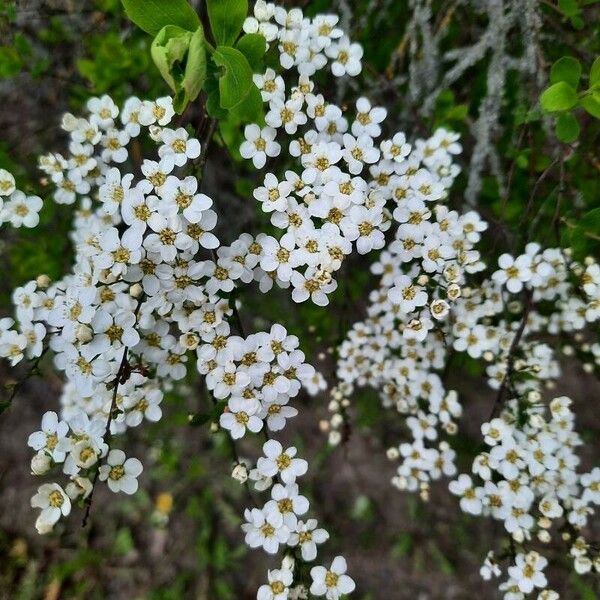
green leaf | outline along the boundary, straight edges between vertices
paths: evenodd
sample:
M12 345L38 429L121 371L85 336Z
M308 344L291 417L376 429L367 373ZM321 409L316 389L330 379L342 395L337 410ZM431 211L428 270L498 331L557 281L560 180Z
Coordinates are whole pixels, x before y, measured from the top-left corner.
M116 534L114 541L114 545L113 549L116 554L122 556L126 555L134 549L134 542L132 534L129 528L121 528Z
M596 119L600 119L600 96L599 92L594 94L586 95L580 101L581 106L591 115L595 117Z
M600 56L595 59L590 70L589 79L589 86L591 87L600 84Z
M221 108L229 110L233 108L241 102L248 94L253 86L252 71L247 59L240 51L230 47L224 46L218 46L212 55L212 58L216 65L224 68L224 72L219 80L220 104Z
M214 38L218 45L229 46L233 44L237 38L242 28L244 22L248 14L248 0L207 0L207 8L212 31Z
M558 2L559 8L563 14L567 17L572 17L578 15L580 10L578 5L577 0L559 0Z
M595 208L585 214L577 221L569 224L565 236L565 243L569 245L573 250L574 256L577 260L583 259L586 255L594 254L598 246L600 233L600 208Z
M265 38L259 34L254 34L246 34L239 39L235 47L242 52L247 59L253 71L257 72L261 70L263 57L268 47Z
M238 121L241 123L255 123L262 125L264 121L264 107L261 94L257 87L254 84L244 99L232 109L230 110L230 114Z
M182 84L186 94L187 100L191 102L197 98L205 83L207 74L206 50L204 42L204 33L202 27L199 27L193 35L190 42L184 76Z
M126 13L131 20L139 27L143 30L152 35L157 35L162 28L168 25L174 25L193 32L201 25L198 15L186 0L121 0Z
M206 50L204 42L204 34L201 26L193 33L173 25L164 26L154 40L151 49L151 55L161 74L175 93L174 100L174 109L180 114L184 111L189 102L197 98L205 82L207 69L206 60Z
M183 78L183 68L184 60L188 52L192 36L190 32L174 25L167 25L162 28L153 41L151 47L151 54L152 58L164 79L175 92L180 91Z
M556 134L558 139L564 143L571 143L578 138L580 131L580 126L575 116L570 112L560 113L557 119L556 126Z
M550 82L553 84L560 82L565 82L575 89L578 87L582 70L581 63L576 58L569 56L563 56L552 65L550 76Z
M543 92L540 99L542 109L547 112L557 112L572 109L577 103L577 95L575 90L568 83L561 81L552 85Z
M22 62L16 49L8 46L0 47L0 79L13 77L19 73L22 69Z

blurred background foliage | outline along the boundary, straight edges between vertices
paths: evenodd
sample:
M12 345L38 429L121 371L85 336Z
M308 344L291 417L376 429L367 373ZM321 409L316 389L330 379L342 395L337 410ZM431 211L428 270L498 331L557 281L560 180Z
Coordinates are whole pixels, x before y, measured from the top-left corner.
M600 3L588 0L299 0L280 3L303 8L308 13L337 12L345 28L366 48L363 74L354 82L333 82L326 87L329 98L348 104L363 93L389 110L390 131L403 130L412 140L442 126L460 132L465 151L459 159L462 169L449 203L462 210L476 208L491 225L481 251L491 262L503 251L520 251L527 241L572 247L576 258L600 254L599 117L593 104L594 62L600 54ZM231 466L228 444L221 434L211 433L207 424L191 427L188 416L208 414L210 410L196 377L168 397L163 422L133 431L126 444L148 464L140 493L131 499L97 503L88 529L80 529L74 517L57 536L41 539L34 534L27 501L35 483L27 472L29 455L24 441L44 410L55 407L59 384L48 369L43 384L35 381L25 387L17 409L6 412L0 423L0 599L112 598L241 600L252 598L269 561L244 549L239 528L241 508L249 503L243 488L228 478ZM132 94L148 98L170 93L149 57L151 38L127 21L118 0L0 0L0 165L16 175L21 188L47 198L37 230L3 230L0 234L0 316L9 313L11 290L43 272L56 279L66 272L72 259L68 237L72 208L54 204L35 166L40 152L61 151L64 137L58 126L63 111L79 112L91 95L109 94L119 103ZM385 460L384 449L402 439L402 426L381 411L373 393L359 392L353 409L350 442L333 452L327 449L317 421L327 415L325 398L309 401L285 434L309 459L311 470L307 491L332 535L331 552L343 549L358 585L358 600L493 597L495 592L483 586L476 571L495 532L461 514L441 482L427 506L388 487L392 470ZM279 320L300 337L306 354L328 377L334 373L332 350L355 320L363 316L366 296L374 284L365 259L355 259L346 265L331 306L326 310L306 304L293 306L284 290L264 296L249 287L242 290L244 324L249 331ZM251 192L260 176L238 158L239 129L222 128L208 163L205 186L222 214L220 238L230 242L240 231L268 231L268 219L256 211ZM491 396L478 380L482 366L464 356L453 362L447 384L458 389L470 415L458 440L461 463L469 463L480 422L489 411ZM567 565L553 564L563 598L599 599L598 583L567 575ZM585 399L595 390L593 379L568 365L561 392ZM600 420L592 403L581 407L579 429L592 443L600 434ZM548 88L567 79L575 100L538 102ZM200 108L191 105L181 122L191 124ZM599 459L596 451L584 458L589 464ZM249 443L244 455L254 456L257 450ZM13 377L0 365L0 379ZM201 0L191 3L204 15Z

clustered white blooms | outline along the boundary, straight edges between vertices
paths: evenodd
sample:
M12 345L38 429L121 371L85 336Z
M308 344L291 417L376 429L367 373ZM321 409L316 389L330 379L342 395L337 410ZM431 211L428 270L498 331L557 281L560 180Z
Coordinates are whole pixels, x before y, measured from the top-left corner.
M22 191L17 189L14 176L9 171L0 168L0 226L4 223L9 223L16 228L20 227L33 228L39 223L39 213L42 207L43 203L40 197L33 195L27 195Z
M407 143L402 133L375 146L386 112L361 97L351 126L341 109L316 92L312 76L329 63L334 76L359 74L362 49L344 36L333 14L308 19L297 9L289 11L259 1L244 30L257 31L279 50L281 67L298 77L289 83L272 69L254 78L268 107L265 128L249 124L241 151L258 168L281 153L283 131L293 137L285 144L300 169L278 176L268 172L254 194L275 227L284 231L280 237L243 234L226 247L212 234L218 216L188 166L201 156L201 145L183 128L169 128L174 112L170 98L146 102L132 96L120 110L109 96L89 100L85 118L66 114L61 125L70 135L68 156L53 153L40 158L40 166L55 187L54 199L58 204L77 204L71 237L76 253L72 272L56 283L43 276L14 291L16 322L5 318L0 327L0 354L15 364L26 357L36 359L52 349L55 364L65 375L61 414L49 412L43 416L41 430L31 435L33 473L43 475L59 464L69 483L43 484L31 503L42 509L36 528L46 534L77 500L89 509L95 484L104 481L113 492L135 493L142 468L140 461L113 447L113 435L161 417L162 393L184 377L191 354L212 398L225 406L218 423L235 441L249 432L279 431L298 412L289 404L304 385L313 394L324 388L324 379L306 363L297 339L277 324L268 332L234 335L230 325L235 307L228 296L240 284L256 280L264 293L274 285L293 288L292 299L324 305L337 285L332 275L355 246L360 254L381 248L392 217L384 206L392 189L399 195L404 184L414 186L421 198L432 200L440 193L440 181L453 178L451 166L433 173L426 160ZM273 553L281 543L288 548L282 570L270 572L268 586L260 588L259 597L303 597L303 586L295 587L293 560L314 561L319 545L329 536L313 519L299 520L308 510L308 501L300 494L295 479L306 471L307 463L268 438L263 456L249 474L258 490L270 489L271 499L262 507L247 510L246 540ZM334 600L355 589L342 557L336 557L330 567L312 567L310 593ZM138 161L130 152L130 141L145 145L148 137L157 147L157 157ZM436 137L440 144L454 140L442 130ZM238 465L233 475L244 478L242 465Z
M537 333L575 333L600 317L600 269L594 261L578 266L562 251L529 244L521 257L500 256L499 269L488 279L476 245L487 226L475 211L460 214L446 205L449 189L459 171L452 158L462 150L457 135L440 128L431 138L410 143L401 131L379 141L387 112L362 97L351 112L326 100L316 89L313 74L329 65L334 76L359 74L363 49L345 36L333 14L307 19L299 9L287 10L259 0L243 30L260 34L279 51L281 72L270 69L254 78L266 105L266 126L248 124L240 151L258 170L286 151L276 162L297 165L278 174L269 170L253 195L281 235L243 233L227 247L213 233L218 218L192 169L203 148L184 128L170 128L174 113L171 98L144 101L130 97L120 110L108 95L90 100L85 118L65 115L62 127L70 134L69 155L49 154L39 164L54 185L56 203L77 204L71 236L76 253L72 272L56 283L43 276L14 291L15 319L0 319L0 354L13 364L53 351L55 365L65 376L60 415L48 411L28 444L35 450L31 470L42 476L60 464L68 482L43 484L31 503L42 510L35 526L45 534L78 502L88 507L98 480L115 492L135 493L143 466L113 445L113 437L144 422L160 420L163 393L185 377L191 357L217 407L224 407L218 423L235 441L250 432L264 434L263 454L253 467L238 464L231 475L271 495L264 505L247 508L243 528L248 545L283 555L280 569L271 570L256 596L260 600L303 598L309 593L335 600L355 589L342 556L310 570L312 582L297 581L297 563L314 561L328 535L308 513L309 503L296 484L309 465L269 436L298 413L291 403L302 387L314 394L326 388L323 377L306 363L298 341L281 324L247 336L238 328L232 291L255 280L264 294L275 285L290 289L293 301L326 305L337 284L334 275L354 248L360 254L383 250L371 270L382 279L370 296L367 318L354 326L338 349L337 384L331 391L330 443L339 443L355 386L377 388L384 406L403 414L411 440L387 451L390 458L401 460L393 485L429 497L431 481L457 475L452 439L463 410L455 391L445 389L442 373L454 351L485 360L490 386L498 391L497 409L482 429L487 450L475 457L472 475L462 474L449 485L466 512L498 518L521 551L512 553L507 582L500 584L506 599L517 600L538 589L542 600L556 598L542 573L548 561L529 545L550 541L553 522L567 532L575 567L581 573L600 567L600 559L580 533L600 499L600 469L580 475L575 447L580 444L567 398L543 403L541 385L560 375L552 347L535 339ZM132 140L157 147L156 155L137 164L128 147ZM0 195L11 195L4 212L16 193L11 175L0 171ZM500 560L491 552L482 568L482 576L500 575ZM600 344L588 348L600 363Z
M294 302L312 301L321 307L329 303L328 295L338 287L334 276L353 249L362 255L385 246L385 233L393 223L388 201L412 197L411 207L404 215L394 214L394 219L411 219L411 211L420 212L428 202L437 201L459 170L451 164L450 155L457 151L456 136L440 129L430 141L417 141L413 147L401 132L378 142L386 114L385 108L373 106L362 96L352 112L328 101L316 89L310 77L330 59L333 75L356 75L360 70L361 46L350 43L337 26L337 17L328 15L306 20L299 9L287 10L257 1L254 17L248 19L244 27L247 32L261 32L270 43L277 44L283 69L294 73L291 85L272 69L254 77L267 107L265 128L248 124L240 153L258 168L264 167L267 159L288 150L282 164L297 165L278 174L268 171L254 194L273 226L282 231L280 236L267 235L256 238L262 248L256 276L262 291L267 291L276 283L280 288L291 288ZM431 254L439 253L434 262L443 261L445 249L431 245Z
M503 555L512 559L507 581L499 586L506 600L520 600L537 588L540 600L559 597L549 588L543 572L548 560L533 549L525 550L536 541L550 544L553 524L569 548L579 574L600 567L600 555L580 534L599 501L600 469L581 474L576 471L580 461L574 449L582 443L575 431L571 400L563 397L544 402L543 387L552 388L561 371L552 347L536 338L545 333L575 335L600 317L600 266L590 258L584 266L570 260L568 252L528 243L523 254L515 258L505 253L498 259L499 269L478 285L469 283L486 268L474 247L487 227L474 210L462 215L444 206L444 191L434 203L424 204L409 193L399 201L392 215L398 224L393 240L370 269L381 278L378 289L372 291L366 319L355 324L338 350L337 375L339 382L331 391L331 419L325 428L331 444L340 443L354 386L370 386L378 391L384 407L392 408L404 416L410 440L388 450L388 458L401 461L392 483L401 490L418 491L425 500L429 497L431 481L457 475L452 438L463 410L455 391L444 389L443 374L455 352L466 352L471 358L485 360L488 383L498 396L491 419L481 427L487 450L474 457L472 475L462 474L449 484L450 492L459 496L463 512L500 519L513 543L522 544L523 552ZM501 575L499 562L491 552L481 572L487 578ZM428 154L436 155L430 140Z

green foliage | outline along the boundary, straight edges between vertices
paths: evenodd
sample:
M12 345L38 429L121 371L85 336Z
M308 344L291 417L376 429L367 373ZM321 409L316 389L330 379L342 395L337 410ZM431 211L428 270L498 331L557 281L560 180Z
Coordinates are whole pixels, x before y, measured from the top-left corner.
M23 65L19 54L16 48L11 46L2 46L0 49L0 78L8 78L13 77L21 71Z
M540 99L540 103L543 110L547 112L556 112L569 110L577 104L577 94L575 89L565 81L559 81L548 88L544 91Z
M254 72L261 72L262 66L263 58L267 49L267 45L264 37L259 34L245 34L237 42L236 47L246 58L251 67Z
M582 70L581 63L575 58L568 56L563 56L552 65L550 75L550 83L555 84L561 82L566 82L572 89L577 89L580 79Z
M240 34L244 22L248 13L248 0L208 0L206 1L212 33L217 44L223 46L232 46Z
M153 0L150 8L143 0L122 0L127 14L140 28L154 36L151 48L152 58L163 78L174 92L174 108L179 113L183 113L189 103L194 101L204 89L207 95L206 109L212 117L238 125L243 122L260 121L263 109L260 94L253 82L252 75L262 69L262 59L266 51L266 43L263 37L255 34L242 36L233 48L240 35L248 10L248 0L210 0L207 5L212 37L218 42L216 48L207 40L198 16L185 0L178 0L172 3L162 3L159 11L154 11L153 6L159 0ZM206 59L209 53L211 60Z
M253 84L252 77L252 71L247 59L240 51L230 47L224 46L218 46L212 55L212 59L217 66L223 67L223 72L219 80L220 104L221 108L228 110L233 110L244 100L249 93Z
M570 56L563 56L553 64L550 73L550 86L544 90L540 98L540 105L544 113L556 114L555 129L557 138L564 143L571 143L578 139L580 132L580 126L573 110L580 106L591 116L600 119L600 57L595 60L590 69L588 80L589 88L578 92L580 86L582 73L582 66L579 60Z
M179 112L183 112L188 103L198 97L206 78L207 71L203 29L200 27L193 33L174 25L165 25L154 39L151 48L151 55L162 76L175 93L174 107Z
M123 5L128 16L136 25L149 34L156 36L166 25L174 25L190 31L195 31L200 25L200 21L197 14L186 0L122 0Z
M140 77L149 70L150 63L147 44L141 39L125 46L117 32L110 31L105 33L90 36L87 41L88 47L88 57L79 59L76 64L79 73L85 78L95 94L111 93L117 100L129 93L123 89L123 85ZM119 93L119 89L124 90Z
M565 218L564 222L567 227L567 230L564 241L572 248L574 256L577 260L582 260L588 255L597 254L600 247L600 208L594 208L577 220L570 221L569 219Z
M559 140L565 143L572 143L578 138L580 131L579 122L573 114L569 112L566 112L559 115L556 122L556 134Z

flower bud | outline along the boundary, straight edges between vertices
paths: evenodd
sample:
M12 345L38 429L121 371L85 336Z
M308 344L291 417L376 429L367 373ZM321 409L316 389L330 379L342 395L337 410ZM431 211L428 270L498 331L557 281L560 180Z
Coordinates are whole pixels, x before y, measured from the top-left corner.
M156 125L151 125L149 128L149 134L152 140L156 142L161 142L162 140L162 127L160 127Z
M427 275L423 274L421 274L417 279L417 281L418 285L423 286L427 285L428 281L429 283L429 278Z
M512 534L513 539L518 543L522 543L524 541L525 537L523 530L521 528L517 528Z
M231 475L234 479L243 484L248 480L248 471L245 465L240 463L235 466L233 470Z
M331 431L328 437L328 441L331 446L337 446L341 441L341 436L340 432L336 431Z
M143 294L143 290L142 286L138 283L136 283L129 287L129 295L134 298L139 298Z
M193 332L189 332L180 336L179 340L180 344L188 350L194 350L198 347L200 340L199 336Z
M63 130L69 132L73 132L78 127L79 121L73 114L69 113L65 113L62 118L61 126Z
M461 295L461 287L454 283L450 285L449 285L447 289L447 297L452 301L458 299Z
M551 541L551 537L550 533L546 530L540 530L537 535L538 538L540 542L544 543L548 543Z
M282 568L285 569L293 571L295 564L295 560L293 556L288 554L286 554L283 559L282 562Z
M343 418L341 414L337 413L332 416L331 420L331 424L333 428L337 428L341 425L343 424Z
M541 517L538 521L538 526L544 529L549 529L552 525L552 521L547 517Z
M51 467L51 460L49 456L44 453L39 453L32 457L31 464L31 470L34 475L43 475L49 471Z
M88 325L80 324L76 331L76 338L79 342L83 343L87 343L92 339L93 335L92 329Z
M389 460L396 460L399 456L400 454L398 448L394 447L391 447L387 449L386 453Z
M39 289L46 289L50 286L51 281L48 275L44 274L40 274L36 279L36 284Z

